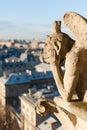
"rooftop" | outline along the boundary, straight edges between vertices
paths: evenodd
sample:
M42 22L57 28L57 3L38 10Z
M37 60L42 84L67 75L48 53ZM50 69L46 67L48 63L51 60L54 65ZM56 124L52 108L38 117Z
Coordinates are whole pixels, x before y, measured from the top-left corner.
M4 77L0 77L0 82L4 84L9 84L7 85L12 84L24 83L28 83L32 81L33 80L37 80L49 78L53 78L52 72L50 71L42 72L38 72L34 71L33 73L31 70L31 73L27 73L13 74L15 73L10 74L10 77L8 73L8 78L7 79Z
M35 66L35 67L38 72L43 71L51 71L51 69L50 64L45 63L41 63L41 64Z
M11 84L25 83L29 83L30 82L32 77L25 73L21 74L11 74L9 78L8 79L5 84L8 84L6 85Z
M57 121L54 117L50 116L47 120L43 121L42 123L38 125L38 128L41 130L50 130L51 128L51 124L55 123L59 123L58 126L59 127L55 130L64 130L60 127L60 123L58 122Z

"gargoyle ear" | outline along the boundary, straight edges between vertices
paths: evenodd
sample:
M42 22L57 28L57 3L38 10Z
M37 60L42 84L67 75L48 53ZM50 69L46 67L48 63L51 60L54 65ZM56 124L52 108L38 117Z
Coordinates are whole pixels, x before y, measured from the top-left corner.
M52 43L51 41L53 47L55 50L58 56L60 54L61 46L61 40L60 42L57 38L55 41L54 39Z
M61 43L58 39L57 42L57 55L61 54L60 53L61 47Z

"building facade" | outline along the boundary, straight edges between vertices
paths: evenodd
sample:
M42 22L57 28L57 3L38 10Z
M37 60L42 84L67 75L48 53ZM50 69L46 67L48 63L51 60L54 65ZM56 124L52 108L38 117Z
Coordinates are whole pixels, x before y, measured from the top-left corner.
M37 114L35 102L36 102L36 99L33 98L33 99L28 95L24 95L20 97L21 102L21 106L22 122L22 130L58 130L59 126L60 128L60 123L56 117L52 114L50 114L44 117L38 114Z

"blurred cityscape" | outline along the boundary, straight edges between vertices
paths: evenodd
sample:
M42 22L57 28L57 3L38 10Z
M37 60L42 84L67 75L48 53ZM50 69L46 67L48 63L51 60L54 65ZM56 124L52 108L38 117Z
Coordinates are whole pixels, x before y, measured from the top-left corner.
M36 112L36 103L40 98L44 98L52 100L55 96L59 96L59 94L51 71L50 64L46 63L44 60L44 41L28 40L9 40L5 41L1 40L0 43L0 130L63 130L59 121L55 116L51 113L44 117L40 115Z

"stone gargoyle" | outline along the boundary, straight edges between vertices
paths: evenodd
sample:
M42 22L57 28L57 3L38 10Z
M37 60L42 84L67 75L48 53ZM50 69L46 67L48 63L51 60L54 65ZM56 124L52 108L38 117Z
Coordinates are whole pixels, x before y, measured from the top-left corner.
M44 55L46 62L50 63L54 78L59 92L61 96L57 97L54 98L53 101L44 100L40 100L38 104L38 112L44 115L50 112L54 113L60 121L62 123L64 130L87 130L87 19L83 17L75 12L67 12L63 17L64 22L67 27L69 28L74 35L75 36L75 40L73 40L70 36L66 34L61 31L61 21L54 21L51 34L47 36L45 45L44 50ZM61 65L62 61L65 61L65 73L62 72Z

